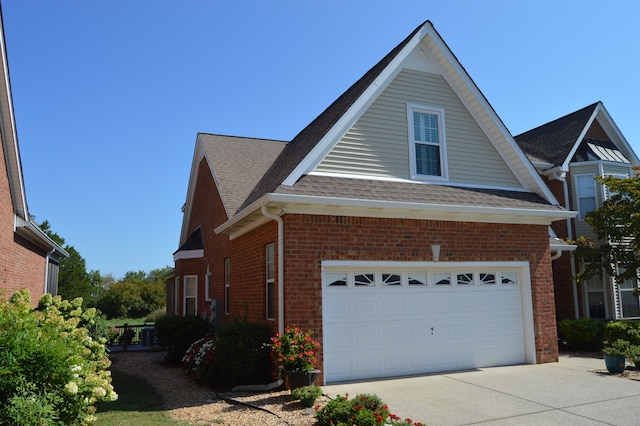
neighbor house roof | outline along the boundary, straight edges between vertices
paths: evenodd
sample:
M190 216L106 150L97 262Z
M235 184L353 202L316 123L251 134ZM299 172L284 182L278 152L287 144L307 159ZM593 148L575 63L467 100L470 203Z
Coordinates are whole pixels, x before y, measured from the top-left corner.
M637 156L609 114L602 102L597 102L579 110L547 123L514 137L518 144L533 163L546 164L549 169L560 167L566 172L569 164L578 150L587 150L591 149L597 151L595 156L605 160L620 162L629 162L636 166L639 161ZM592 140L586 137L587 131L596 119L612 141ZM591 143L591 146L582 146L583 142Z

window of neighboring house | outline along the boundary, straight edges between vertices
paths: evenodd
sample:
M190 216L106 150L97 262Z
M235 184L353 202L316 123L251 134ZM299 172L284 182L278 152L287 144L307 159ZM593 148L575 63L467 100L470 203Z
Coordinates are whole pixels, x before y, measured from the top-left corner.
M224 259L224 294L225 314L230 314L230 259Z
M184 277L184 315L193 315L197 314L196 304L197 298L197 276L193 275Z
M595 210L596 206L596 184L593 173L586 175L580 175L576 176L576 190L578 201L579 215L579 219L583 220L588 212Z
M45 293L48 293L54 296L58 295L58 287L59 267L59 263L53 260L54 259L49 259L47 267L47 273Z
M605 199L609 199L610 198L617 193L608 189L610 188L606 186L605 187ZM618 174L607 174L607 176L609 176L613 177L617 179L624 179L628 178L628 175Z
M173 291L174 289L173 306L173 312L174 314L178 314L178 304L180 299L179 294L180 285L180 281L179 277L175 277Z
M631 318L640 317L640 310L639 297L635 295L633 291L636 287L635 280L627 280L622 284L618 285L619 297L620 297L621 313L623 318Z
M205 276L205 300L208 301L212 300L213 296L213 285L212 281L213 281L211 278L212 274L211 274L208 269L207 272Z
M275 258L274 243L266 244L266 314L266 318L272 320L275 318Z
M606 319L605 296L605 289L603 277L594 276L586 281L585 284L586 294L589 317L595 319Z
M421 179L438 178L443 179L447 176L444 123L444 110L442 109L408 104L408 119L409 129L411 174L413 178Z

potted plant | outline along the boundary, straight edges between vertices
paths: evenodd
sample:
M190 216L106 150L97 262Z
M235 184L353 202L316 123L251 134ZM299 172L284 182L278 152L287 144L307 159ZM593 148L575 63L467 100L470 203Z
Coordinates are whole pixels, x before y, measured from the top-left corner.
M631 345L628 341L622 339L618 339L610 344L606 344L603 350L604 357L607 370L611 373L621 373L624 371L626 363L626 356Z
M290 389L294 389L299 387L313 385L317 376L321 371L316 369L317 364L316 351L321 345L312 338L312 331L303 331L297 327L293 328L287 327L283 333L279 333L275 336L271 338L272 343L270 345L276 361L284 371L288 380Z
M296 388L292 392L292 397L297 400L300 400L301 405L306 408L313 407L316 400L322 393L322 391L320 387L313 385Z
M630 359L634 364L636 368L640 370L640 345L630 344L626 354L626 358Z

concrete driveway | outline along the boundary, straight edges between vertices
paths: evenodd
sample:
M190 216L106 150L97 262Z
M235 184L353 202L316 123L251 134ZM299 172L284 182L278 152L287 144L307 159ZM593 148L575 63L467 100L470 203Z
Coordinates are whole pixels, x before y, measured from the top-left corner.
M322 391L332 397L348 394L352 397L359 393L374 393L387 403L392 413L433 426L444 425L581 425L640 425L640 381L630 380L608 375L602 359L562 355L557 363L486 368L459 372L386 380L339 384L324 386Z

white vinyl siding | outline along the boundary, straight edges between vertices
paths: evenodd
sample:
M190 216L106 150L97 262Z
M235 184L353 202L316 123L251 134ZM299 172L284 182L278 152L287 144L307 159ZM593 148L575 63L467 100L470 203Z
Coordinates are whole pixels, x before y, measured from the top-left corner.
M342 138L318 166L315 172L345 174L406 179L411 179L409 139L406 107L407 103L435 106L444 109L446 116L445 124L447 165L450 182L518 188L522 187L494 147L442 76L408 69L404 69Z

